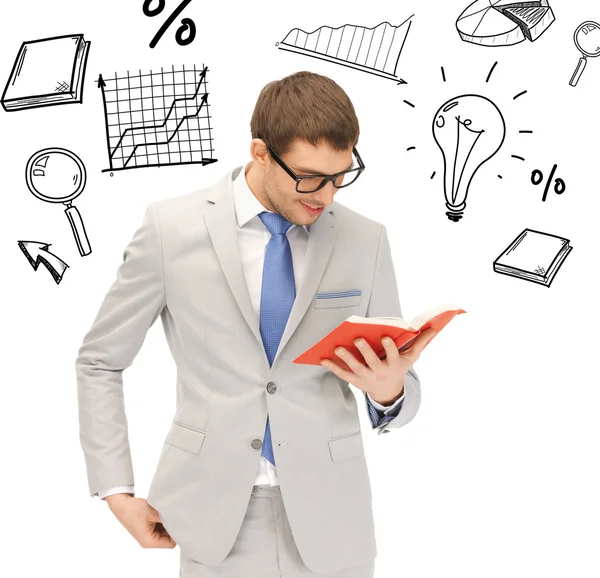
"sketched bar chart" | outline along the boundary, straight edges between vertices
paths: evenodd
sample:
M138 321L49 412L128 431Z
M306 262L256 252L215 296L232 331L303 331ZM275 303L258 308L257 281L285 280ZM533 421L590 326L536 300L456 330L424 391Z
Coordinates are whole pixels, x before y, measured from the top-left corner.
M213 156L212 136L206 82L207 67L177 70L173 68L169 71L151 72L147 74L129 75L105 79L100 75L97 86L102 90L110 167L101 172L150 167L156 167L187 164L208 164L218 161Z
M321 59L393 80L406 85L406 81L397 76L398 63L412 23L413 15L397 26L386 21L372 28L347 24L338 27L322 26L310 33L298 28L292 29L281 42L276 43L277 48Z

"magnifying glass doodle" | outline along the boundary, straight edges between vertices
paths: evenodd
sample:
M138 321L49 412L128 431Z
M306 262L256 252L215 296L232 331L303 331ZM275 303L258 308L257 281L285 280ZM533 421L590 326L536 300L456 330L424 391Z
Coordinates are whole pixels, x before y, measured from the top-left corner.
M574 41L577 48L582 54L577 67L570 81L570 86L576 86L586 66L588 57L596 57L600 56L600 24L590 21L586 21L577 28L574 34Z
M44 149L37 152L29 159L26 169L26 180L29 190L38 198L47 202L56 203L64 203L67 207L65 212L69 220L81 257L91 253L91 248L80 213L70 202L82 193L86 183L86 169L80 158L72 152L65 149L53 147Z

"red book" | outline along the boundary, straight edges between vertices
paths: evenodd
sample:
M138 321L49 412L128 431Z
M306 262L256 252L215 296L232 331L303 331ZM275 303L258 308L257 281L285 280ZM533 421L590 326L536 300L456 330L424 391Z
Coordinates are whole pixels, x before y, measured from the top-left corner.
M381 340L385 335L394 339L397 348L401 350L409 347L413 340L423 331L431 327L439 331L447 325L455 316L467 312L454 304L446 304L425 311L408 322L398 317L364 317L352 315L314 345L299 356L292 362L302 364L320 365L321 359L328 358L340 365L345 369L350 369L334 351L338 346L342 346L353 354L358 360L363 360L362 353L354 344L354 340L361 336L367 341L379 358L383 359L386 355L385 348Z

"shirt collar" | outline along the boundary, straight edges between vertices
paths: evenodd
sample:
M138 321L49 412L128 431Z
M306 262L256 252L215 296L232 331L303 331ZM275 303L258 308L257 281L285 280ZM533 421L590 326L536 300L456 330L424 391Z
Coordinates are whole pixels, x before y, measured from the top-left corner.
M238 226L241 228L260 213L264 211L272 212L265 208L248 186L245 176L246 169L249 164L245 164L242 168L233 183L233 189L234 203ZM302 225L306 232L310 233L310 225ZM292 224L291 229L298 225Z

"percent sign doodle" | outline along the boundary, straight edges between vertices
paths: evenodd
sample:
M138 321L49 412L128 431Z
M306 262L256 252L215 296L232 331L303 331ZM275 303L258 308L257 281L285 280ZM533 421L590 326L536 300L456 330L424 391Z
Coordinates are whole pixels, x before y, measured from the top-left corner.
M181 24L176 33L176 41L181 46L188 45L195 39L196 33L196 27L194 21L188 18L182 18ZM149 44L150 48L154 48L166 31L180 14L192 0L183 0L162 25ZM143 11L146 16L153 17L162 13L165 8L166 0L158 0L158 6L151 8L152 0L145 0L143 4ZM183 38L183 33L189 32L188 38Z
M554 191L556 194L560 194L564 193L566 189L566 185L563 179L557 177L554 184ZM546 183L542 201L545 201L551 183L557 168L557 164L554 164L549 177ZM531 179L532 184L539 185L542 181L544 177L542 172L537 169L532 172Z

